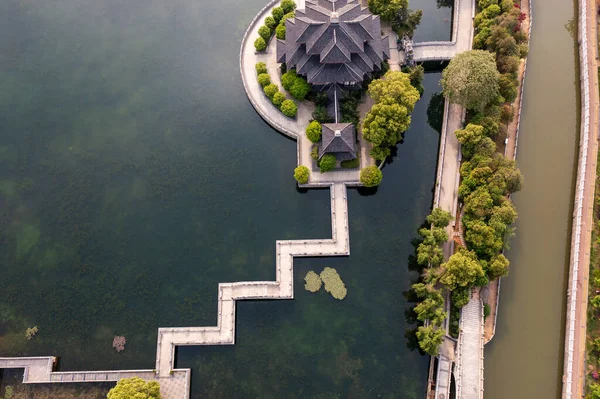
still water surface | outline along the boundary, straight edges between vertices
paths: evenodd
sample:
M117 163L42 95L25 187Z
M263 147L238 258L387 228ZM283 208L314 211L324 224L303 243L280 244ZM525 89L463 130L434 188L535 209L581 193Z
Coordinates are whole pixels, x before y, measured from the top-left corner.
M129 0L5 0L0 3L0 249L0 356L60 355L62 370L153 368L158 326L215 325L217 284L222 281L275 279L274 252L276 239L330 237L329 194L326 190L297 191L294 183L295 143L272 130L256 115L244 94L237 66L242 32L265 1ZM405 334L414 326L404 319L408 304L403 295L416 277L407 267L413 239L431 204L439 136L427 123L427 107L432 94L439 90L439 72L426 75L424 97L416 106L411 129L385 172L384 184L373 196L349 190L351 257L331 259L296 260L295 301L239 302L235 347L180 348L178 367L193 367L193 397L236 398L415 398L423 396L428 359L409 347ZM325 265L337 268L349 289L345 301L336 301L324 293L310 294L303 289L302 277L310 268L320 272ZM113 335L127 336L126 351L117 354L111 346ZM24 339L25 328L39 325L39 333L31 342Z
M565 26L575 14L573 2L561 0L534 1L534 19L525 90L518 151L518 163L525 177L525 188L513 197L519 214L516 224L517 232L507 256L511 262L511 274L502 281L500 305L496 335L485 351L485 399L560 398L563 359L565 296L568 271L571 218L578 136L578 81L575 42Z

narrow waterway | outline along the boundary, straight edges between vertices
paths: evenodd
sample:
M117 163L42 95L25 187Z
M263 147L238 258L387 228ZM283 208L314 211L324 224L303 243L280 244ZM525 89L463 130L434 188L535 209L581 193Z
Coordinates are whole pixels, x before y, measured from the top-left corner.
M561 0L538 1L534 3L534 16L518 151L518 163L526 179L524 190L513 197L520 216L516 224L517 234L512 240L508 256L511 261L511 274L502 281L500 305L496 335L485 351L485 399L560 398L563 355L565 295L568 267L571 218L578 135L578 101L575 47L575 42L565 25L573 18L575 10L573 2Z

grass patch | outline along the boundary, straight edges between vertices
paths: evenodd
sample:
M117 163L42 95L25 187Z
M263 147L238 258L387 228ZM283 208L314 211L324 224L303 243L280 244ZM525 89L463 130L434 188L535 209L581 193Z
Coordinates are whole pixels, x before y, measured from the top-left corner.
M341 162L341 167L344 168L350 169L354 168L358 168L360 165L360 153L357 153L357 158L350 160Z

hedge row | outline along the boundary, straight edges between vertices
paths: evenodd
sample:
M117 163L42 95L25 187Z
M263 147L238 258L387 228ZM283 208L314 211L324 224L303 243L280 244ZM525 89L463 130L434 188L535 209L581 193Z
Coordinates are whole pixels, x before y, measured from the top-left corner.
M276 84L272 84L266 66L265 62L260 62L255 65L258 83L263 87L263 91L265 94L278 109L285 115L292 118L296 117L297 111L297 104L292 100L286 99L284 94L280 92L278 87Z
M285 39L285 28L284 23L285 19L295 16L292 14L296 7L294 0L282 0L280 6L273 8L271 15L265 18L264 23L258 30L259 37L255 40L254 44L256 51L261 52L266 50L269 41L274 33L276 33L278 39Z

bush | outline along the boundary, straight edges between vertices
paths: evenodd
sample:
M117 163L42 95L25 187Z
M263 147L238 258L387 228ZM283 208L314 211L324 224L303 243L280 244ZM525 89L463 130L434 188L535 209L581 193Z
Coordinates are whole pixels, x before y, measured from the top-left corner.
M264 93L266 94L269 99L273 99L275 95L275 94L279 92L277 85L273 84L269 84L263 88Z
M498 4L498 0L479 0L478 3L480 9L484 9L492 5L496 5Z
M501 13L501 7L495 4L490 5L490 6L483 10L484 17L488 18L489 19L495 18L497 16Z
M319 92L314 95L314 101L316 106L322 106L326 107L328 105L329 101L328 97L326 92Z
M297 106L295 102L291 100L284 100L281 105L280 108L281 112L285 115L291 118L295 117L297 113Z
M319 167L322 174L323 173L334 169L337 163L337 160L334 154L324 154L319 163Z
M360 159L357 155L357 158L351 160L343 161L341 163L341 167L350 169L351 168L358 168L360 165Z
M264 74L268 73L268 71L265 63L264 62L260 62L255 65L255 67L257 75Z
M272 102L275 106L280 107L283 102L284 100L285 102L286 98L284 94L278 91L273 95L273 96L271 99Z
M311 89L311 85L307 83L305 79L299 76L297 76L289 90L289 93L296 99L300 101L304 100L307 95Z
M147 399L161 399L160 390L160 386L158 382L154 381L146 381L138 377L133 377L131 378L124 378L118 381L115 387L110 390L107 395L107 399L128 399L132 398Z
M296 7L296 3L292 0L282 0L280 5L282 9L285 14L292 12Z
M276 29L276 35L277 39L284 40L285 40L286 36L286 29L284 24L279 24Z
M254 45L255 49L260 52L263 51L265 51L267 46L266 41L261 37L259 37L255 40Z
M323 106L317 105L314 112L312 114L312 118L322 124L325 123L330 123L334 121L334 118L329 115L325 106Z
M317 144L313 144L311 148L311 158L316 161L318 161L319 155L319 149Z
M281 77L281 81L282 85L285 90L289 91L296 81L298 77L296 73L295 69L290 69L290 70L284 73Z
M512 106L510 105L504 105L502 109L501 117L501 121L505 124L507 124L511 122L514 116L514 110Z
M294 169L294 177L297 181L297 182L301 184L305 184L308 183L310 171L309 170L306 166L302 165L301 165Z
M263 88L271 83L270 78L271 77L267 74L269 73L260 73L257 78L258 82Z
M484 306L484 321L491 313L491 308L489 304L485 303Z
M285 13L284 12L282 7L274 7L272 11L272 15L277 24L279 24L280 21Z
M264 42L268 42L271 36L272 32L272 30L268 27L266 25L262 25L258 30L258 32L259 36L263 38L266 41Z
M373 187L377 186L381 183L382 179L382 173L380 169L373 165L371 165L362 169L360 173L360 181L367 187Z
M321 139L322 133L322 128L321 124L317 121L314 121L310 122L306 129L306 133L307 137L311 142L316 143Z
M277 22L275 20L272 16L267 16L264 21L264 23L271 31L277 26Z
M454 306L459 309L463 307L469 302L470 298L470 289L468 288L457 288L451 292L451 299Z
M527 57L529 49L527 44L525 43L521 43L519 46L519 54L520 58L524 58Z

